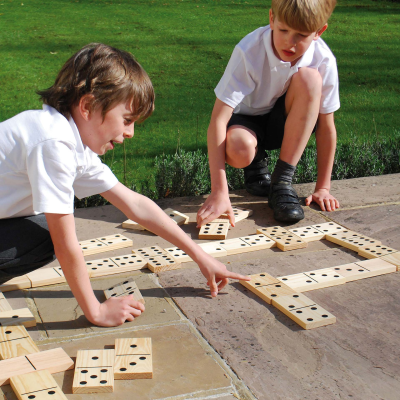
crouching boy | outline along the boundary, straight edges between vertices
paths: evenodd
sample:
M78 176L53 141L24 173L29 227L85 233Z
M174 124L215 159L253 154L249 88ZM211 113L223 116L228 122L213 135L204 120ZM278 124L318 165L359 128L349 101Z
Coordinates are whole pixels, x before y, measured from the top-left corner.
M211 194L198 212L197 219L198 225L202 225L227 212L233 218L225 172L225 162L234 167L244 169L245 187L250 194L268 197L269 205L273 209L275 220L286 222L296 222L304 218L304 213L296 193L291 184L296 167L313 130L316 134L318 175L314 193L306 199L306 206L314 201L324 210L332 211L339 207L339 203L330 193L330 180L336 146L336 132L333 113L339 108L338 77L336 59L321 37L327 26L327 21L335 6L336 0L272 0L272 7L269 13L270 25L258 29L246 36L235 48L223 76L215 90L217 98L214 106L208 131L208 146L212 188ZM268 169L266 151L280 148L281 153L271 177Z
M0 283L38 268L53 260L54 253L61 266L67 281L86 317L94 324L102 326L115 326L134 319L144 311L144 306L134 300L132 295L120 298L111 298L100 305L92 290L83 255L76 236L74 220L74 195L80 198L99 193L133 220L182 249L198 264L209 285L213 297L227 284L229 278L244 279L248 278L227 271L225 266L204 252L151 200L130 190L120 183L108 167L101 163L98 157L134 135L134 124L150 117L154 107L154 91L148 75L129 53L101 44L93 44L85 47L69 59L61 69L53 86L39 93L44 103L43 110L26 111L0 123Z

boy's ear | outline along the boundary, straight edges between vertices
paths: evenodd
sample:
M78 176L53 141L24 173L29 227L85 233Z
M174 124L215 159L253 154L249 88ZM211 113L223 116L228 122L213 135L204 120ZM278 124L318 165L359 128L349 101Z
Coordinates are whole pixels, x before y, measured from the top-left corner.
M327 22L324 26L315 33L315 38L314 36L313 40L316 40L324 33L328 26Z
M81 115L85 120L89 120L91 111L92 111L92 104L94 96L90 94L85 94L87 95L82 96L80 100L79 101L78 108L79 112Z
M271 29L273 30L274 20L273 12L271 8L269 11L269 20Z

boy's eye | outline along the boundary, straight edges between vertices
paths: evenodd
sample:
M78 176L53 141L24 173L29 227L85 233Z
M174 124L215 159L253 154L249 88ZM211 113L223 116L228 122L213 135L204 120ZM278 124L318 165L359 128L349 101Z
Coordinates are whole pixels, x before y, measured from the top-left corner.
M126 125L130 125L132 122L133 121L129 119L125 119L125 123Z

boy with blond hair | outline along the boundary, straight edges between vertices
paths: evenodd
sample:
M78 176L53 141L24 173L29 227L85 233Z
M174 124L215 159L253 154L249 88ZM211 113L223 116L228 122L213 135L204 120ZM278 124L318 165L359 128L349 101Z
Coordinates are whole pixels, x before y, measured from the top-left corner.
M152 114L154 107L154 90L148 75L129 53L101 44L91 44L83 48L70 58L61 69L53 86L39 93L44 103L43 110L26 111L0 124L0 284L16 276L23 275L52 261L55 254L61 266L69 286L88 320L99 326L115 326L134 319L144 311L144 306L134 300L132 295L118 298L111 298L100 304L92 290L83 255L76 236L74 218L74 195L80 198L99 193L133 220L182 249L198 264L209 285L213 298L228 282L228 278L250 280L244 276L227 271L225 266L207 254L196 244L151 200L130 190L120 183L108 167L101 163L98 157L134 135L134 124L144 120Z
M246 36L235 48L223 76L215 90L216 99L208 131L208 147L211 178L211 193L197 214L198 226L204 225L225 212L229 214L231 223L234 223L225 170L225 164L244 169L245 187L252 195L267 196L276 220L286 222L296 222L304 218L304 213L296 193L291 184L296 166L313 131L316 135L318 175L314 193L306 198L306 206L315 201L323 210L332 211L339 207L339 203L330 193L330 180L336 146L336 132L333 113L340 107L336 59L321 37L327 26L327 22L336 4L336 0L273 0L269 15L270 25L258 29ZM268 171L266 151L280 148L280 155L272 175Z

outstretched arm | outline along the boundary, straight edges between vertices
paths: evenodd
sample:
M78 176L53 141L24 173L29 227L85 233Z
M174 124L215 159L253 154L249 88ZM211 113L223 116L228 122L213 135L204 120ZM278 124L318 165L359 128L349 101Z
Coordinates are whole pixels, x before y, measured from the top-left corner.
M49 229L54 246L56 256L62 268L64 274L73 294L82 310L89 321L96 325L103 326L115 326L120 325L126 321L131 321L138 316L144 311L144 306L140 303L134 300L133 295L129 296L117 298L111 298L103 303L99 302L93 292L86 267L84 257L76 236L74 218L74 214L57 214L45 213Z
M209 161L211 180L211 193L197 213L197 223L199 227L217 218L224 213L228 214L231 225L234 226L234 216L229 197L229 191L226 176L225 165L225 161L227 125L232 115L233 108L220 101L217 97L213 110L207 134L208 150Z
M305 202L307 206L311 204L314 201L320 206L323 211L333 211L340 207L338 200L330 194L331 177L336 147L336 130L334 122L334 113L328 114L319 114L316 133L317 151L317 164L318 172L316 185L314 193L308 197L307 197Z
M184 251L198 264L201 271L210 286L211 294L214 298L220 290L228 283L229 278L235 279L248 280L245 276L228 271L224 265L203 251L196 243L191 240L181 228L177 225L152 201L146 197L132 191L120 183L119 183L110 190L101 194L105 198L118 208L129 218L139 223L152 232L172 243Z

